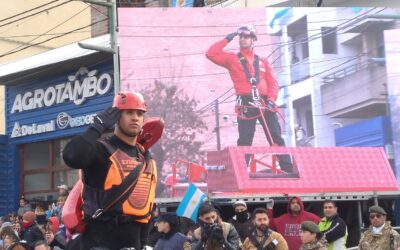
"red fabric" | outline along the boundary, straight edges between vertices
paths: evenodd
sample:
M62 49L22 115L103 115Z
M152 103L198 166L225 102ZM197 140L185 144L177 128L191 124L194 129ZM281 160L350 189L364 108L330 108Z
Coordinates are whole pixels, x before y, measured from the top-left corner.
M235 91L237 95L251 95L251 85L248 80L238 57L236 53L223 51L223 48L229 43L227 39L223 39L210 47L206 53L207 58L216 64L228 69L230 76L234 84ZM279 88L278 82L273 75L271 67L266 59L260 57L260 82L256 85L260 95L267 96L268 100L276 101L278 96ZM254 50L244 49L239 50L248 62L247 66L251 75L254 76L254 69L253 65L254 57Z
M52 224L52 230L53 234L56 234L59 230L59 225L60 223L58 218L56 217L51 217L47 220Z
M299 197L292 197L288 203L288 213L276 218L270 219L270 228L281 234L284 237L288 244L289 250L296 250L300 249L301 245L302 245L300 235L302 222L307 221L312 221L319 225L320 219L317 215L309 212L304 211L304 207L303 203ZM290 204L293 199L297 199L297 200L301 207L301 211L298 216L293 216L290 212Z
M23 221L22 224L22 228L25 229L26 229L35 223L33 220L33 222L27 221Z

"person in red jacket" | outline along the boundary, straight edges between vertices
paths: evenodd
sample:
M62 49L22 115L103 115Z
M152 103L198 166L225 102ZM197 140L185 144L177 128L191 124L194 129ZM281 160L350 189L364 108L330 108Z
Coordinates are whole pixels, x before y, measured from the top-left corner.
M258 56L254 52L254 44L257 40L257 36L255 28L250 25L240 26L237 32L229 34L223 39L212 45L206 53L206 57L214 63L227 69L233 82L236 95L236 109L238 117L238 127L239 137L237 141L237 146L251 146L253 142L257 118L262 126L270 145L276 144L280 146L286 146L281 134L281 128L278 121L276 102L279 90L279 86L277 81L273 75L271 67L267 60ZM223 50L226 45L234 39L238 35L239 39L240 53L227 52ZM282 170L286 172L291 172L292 165L289 157L280 157L279 161ZM249 163L249 155L247 155L245 160ZM268 136L267 125L272 139ZM260 114L260 110L263 110L263 115Z
M305 221L311 221L317 224L317 226L320 221L320 217L312 213L305 211L303 203L300 197L295 196L289 200L287 209L287 213L275 218L272 217L273 202L267 204L268 207L269 217L273 219L270 220L270 228L275 231L283 235L288 244L289 250L297 250L301 248L302 243L300 235L301 231L301 224Z

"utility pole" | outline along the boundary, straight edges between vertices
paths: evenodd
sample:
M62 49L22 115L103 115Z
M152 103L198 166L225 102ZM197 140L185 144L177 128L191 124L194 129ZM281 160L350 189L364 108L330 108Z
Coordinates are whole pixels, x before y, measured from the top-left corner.
M115 96L120 90L120 85L119 62L118 38L117 21L117 11L116 0L110 0L110 2L107 2L99 0L80 0L83 2L89 3L106 7L108 8L109 18L110 45L110 47L105 47L88 44L82 43L77 43L80 47L85 49L94 50L102 52L111 53L113 54L114 76L114 90Z
M220 133L219 116L219 103L217 98L214 102L215 102L215 112L216 124L215 131L217 139L217 150L219 151L221 150L220 137Z

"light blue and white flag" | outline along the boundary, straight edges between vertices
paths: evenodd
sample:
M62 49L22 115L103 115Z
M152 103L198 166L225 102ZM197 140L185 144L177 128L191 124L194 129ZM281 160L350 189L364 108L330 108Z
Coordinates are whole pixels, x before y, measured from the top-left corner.
M188 189L185 194L182 200L177 209L176 214L179 216L185 217L190 219L194 221L195 223L197 220L198 212L199 208L206 196L202 191L193 184L190 184Z
M284 15L288 13L291 8L285 8L281 10L276 13L275 14L272 20L270 21L269 25L272 29L274 26L276 21L283 17Z
M193 7L194 3L194 0L172 0L171 2L171 6L174 7Z

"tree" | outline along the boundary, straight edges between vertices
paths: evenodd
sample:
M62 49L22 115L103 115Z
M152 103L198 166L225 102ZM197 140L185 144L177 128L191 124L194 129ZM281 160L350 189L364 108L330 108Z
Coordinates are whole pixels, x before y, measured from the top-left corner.
M147 116L152 117L160 117L164 119L165 123L164 133L161 139L153 146L151 150L157 163L158 172L161 173L165 161L172 163L179 159L186 160L199 163L203 162L203 153L199 150L203 143L196 138L199 133L201 134L207 130L207 126L200 116L196 111L198 101L193 98L188 96L183 90L178 88L175 83L166 84L156 80L154 84L153 88L147 89L142 92L149 108Z

